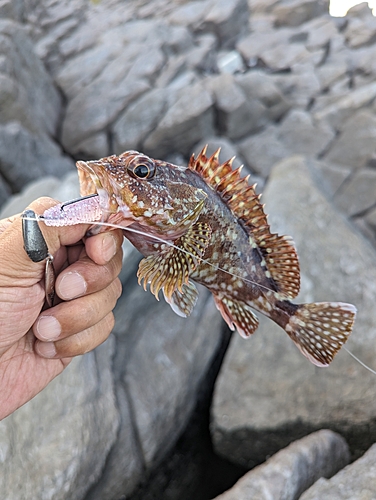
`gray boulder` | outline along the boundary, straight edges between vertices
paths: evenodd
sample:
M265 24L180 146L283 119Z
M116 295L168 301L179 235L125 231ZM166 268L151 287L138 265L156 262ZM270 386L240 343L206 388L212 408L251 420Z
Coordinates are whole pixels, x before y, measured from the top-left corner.
M4 124L10 121L19 121L30 132L41 135L55 135L61 111L61 98L54 85L52 79L35 53L32 41L28 38L26 29L19 24L10 20L0 19L0 57L2 62L0 72L0 124Z
M8 183L14 191L18 191L26 184L42 176L51 175L55 175L62 176L72 170L74 170L74 162L68 157L63 154L59 146L54 142L45 134L33 134L17 122L10 122L5 125L0 125L0 170Z
M206 80L206 87L213 93L215 101L215 105L217 113L217 125L220 132L231 140L239 139L259 130L266 122L266 107L256 98L249 98L235 82L234 77L230 74L224 74Z
M247 0L215 0L205 17L204 21L200 27L201 31L210 31L216 34L222 46L227 47L232 47L238 37L248 29L249 25L249 10Z
M330 479L325 479L321 478L302 495L299 500L320 500L324 499L337 500L372 499L375 497L376 485L376 445L373 445L360 459L348 466Z
M212 410L212 435L216 451L231 460L247 466L251 466L303 434L323 426L336 428L346 435L350 426L372 424L376 413L376 402L373 396L374 376L348 356L343 349L328 368L317 368L304 358L284 332L268 319L259 315L260 327L247 343L236 334L232 340L216 384ZM318 190L302 157L291 157L274 168L266 189L264 199L273 232L290 235L294 238L300 259L302 280L302 289L297 302L327 301L341 301L355 304L358 310L354 331L348 343L348 348L364 362L374 367L376 335L374 309L376 290L375 252L363 238L351 227Z
M193 145L199 141L203 137L214 134L213 98L200 81L190 87L186 88L180 95L176 102L170 106L165 115L146 139L144 143L145 150L152 156L157 157L162 157L167 154L173 152L179 152L187 156L191 154Z
M220 344L222 320L207 291L201 289L198 303L189 319L180 318L163 302L157 302L150 293L145 293L137 284L134 276L124 285L124 292L115 311L116 321L114 332L116 339L117 351L114 360L114 372L118 403L122 422L116 443L108 456L102 479L92 490L88 499L104 498L111 500L130 493L137 482L141 481L145 473L156 467L175 443L187 423L195 404L200 385Z
M303 492L321 477L330 477L348 464L350 457L348 446L345 440L339 435L329 430L322 430L305 437L291 444L271 457L263 464L253 469L244 476L228 491L219 496L214 500L297 500Z
M371 112L367 110L360 110L343 123L340 129L340 134L333 142L328 152L324 157L328 161L340 164L348 165L355 169L364 166L372 159L376 149L376 116Z
M145 139L159 123L163 116L165 108L167 104L167 89L153 89L142 96L128 107L120 116L114 125L113 129L114 139L114 150L115 154L119 154L124 151L132 149L141 149Z
M119 423L119 413L116 405L111 367L111 359L114 345L112 338L95 351L72 361L69 367L44 390L33 399L8 417L0 422L0 435L1 449L5 452L0 483L3 498L14 500L22 498L38 498L58 500L72 499L81 500L85 495L91 484L98 479L104 466L107 454L117 438Z
M298 26L311 19L329 12L329 0L286 0L279 3L273 10L273 14L275 17L275 26Z
M376 171L372 168L363 168L356 171L354 174L337 194L334 199L336 204L343 212L349 216L355 216L363 213L375 205L376 197Z

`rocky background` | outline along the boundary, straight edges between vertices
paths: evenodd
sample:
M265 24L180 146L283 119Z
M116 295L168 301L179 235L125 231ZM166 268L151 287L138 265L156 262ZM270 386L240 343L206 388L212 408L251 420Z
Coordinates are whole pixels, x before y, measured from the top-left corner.
M64 201L78 195L74 161L138 148L150 155L186 164L189 155L208 143L211 151L221 145L223 161L236 154L238 163L244 163L259 186L273 230L293 236L300 256L302 273L301 301L340 300L357 304L359 319L347 347L368 365L376 367L376 21L365 3L352 9L346 18L330 18L328 0L127 0L0 0L0 218L18 212L39 195L48 195ZM138 287L135 276L139 255L127 244L122 275L124 291L116 309L117 322L112 337L96 351L74 361L67 370L36 398L0 423L0 489L2 499L166 500L247 499L372 499L376 492L376 415L375 377L342 351L327 370L316 368L303 358L285 334L268 320L260 317L260 328L248 342L226 329L207 291L201 290L199 301L190 319L181 319L166 305Z

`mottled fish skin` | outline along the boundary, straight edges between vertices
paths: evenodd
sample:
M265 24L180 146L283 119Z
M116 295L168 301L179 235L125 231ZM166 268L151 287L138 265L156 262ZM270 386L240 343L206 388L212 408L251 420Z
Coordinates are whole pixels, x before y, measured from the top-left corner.
M177 314L185 317L191 313L198 296L194 281L205 286L212 292L217 307L231 329L236 329L244 337L249 337L257 328L259 322L251 309L259 311L270 318L285 330L303 354L316 366L327 366L351 333L356 313L355 307L350 304L336 303L293 304L290 300L298 295L300 284L300 271L296 251L290 238L271 233L265 213L253 186L248 185L248 179L240 176L241 169L232 170L232 159L220 165L218 151L208 159L205 148L196 159L193 155L187 168L181 167L159 160L154 160L134 150L95 161L77 162L82 195L86 196L95 192L99 194L105 218L166 240L162 243L153 238L126 231L125 235L145 257L140 264L138 275L146 290L147 283L155 297L162 290L166 300Z

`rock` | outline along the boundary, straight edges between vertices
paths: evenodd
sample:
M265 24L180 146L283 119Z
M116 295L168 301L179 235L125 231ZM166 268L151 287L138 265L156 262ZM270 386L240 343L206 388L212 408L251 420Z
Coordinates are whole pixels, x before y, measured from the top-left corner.
M78 142L74 148L77 157L81 159L88 159L101 158L109 155L113 153L113 149L110 145L110 140L108 132L99 132L91 135L89 137Z
M84 498L91 484L98 480L105 463L107 455L117 438L119 422L119 414L115 401L111 365L113 338L92 352L73 360L68 368L37 396L0 423L0 434L1 448L4 454L0 482L3 498L40 498L62 500L68 498L78 500ZM25 457L35 457L27 460L27 474L14 473L25 468Z
M162 118L168 101L168 91L163 88L159 89L153 89L142 96L128 107L120 116L114 125L113 129L114 139L114 150L115 154L119 154L124 151L134 149L142 149L143 142L148 135L155 129Z
M323 158L328 161L340 164L348 165L355 169L366 165L369 160L371 160L376 149L375 143L376 135L376 118L374 114L367 110L360 110L354 114L341 125L339 136L333 142L328 152Z
M227 73L232 74L243 71L244 67L243 61L238 51L234 50L230 51L223 51L218 53L217 61L217 65L220 73Z
M286 71L296 64L309 61L312 57L310 53L303 44L299 43L288 44L287 41L292 32L288 28L277 32L257 33L253 33L240 41L237 45L237 49L242 55L248 65L252 66L254 60L259 60L268 68L273 71Z
M274 455L263 464L253 469L244 476L228 491L219 496L214 500L246 500L250 499L265 500L271 499L276 500L295 499L321 477L331 477L342 468L348 464L350 457L348 446L345 440L339 435L329 430L322 430L305 437L291 444L286 448Z
M329 199L331 200L348 178L349 179L352 172L351 168L347 166L334 164L321 160L309 160L309 166L312 167L312 172L316 171L317 175L315 179L326 194Z
M368 17L372 15L372 11L368 4L368 2L361 2L361 3L350 8L347 13L347 17L357 17L361 18Z
M313 18L329 12L329 0L288 0L280 3L273 10L273 14L275 17L275 26L298 26Z
M258 99L266 108L264 112L269 120L274 121L280 120L285 113L289 110L291 106L289 102L278 87L273 77L260 71L255 70L235 77L235 81L239 85L246 95L247 99L251 100Z
M61 109L61 100L50 76L46 71L42 63L35 54L33 45L24 28L19 24L10 20L0 19L0 57L2 61L0 72L0 124L4 124L10 121L18 121L33 134L55 136Z
M363 168L356 171L354 174L338 193L335 197L335 203L343 212L349 216L355 216L363 213L374 205L376 200L376 173L375 169L369 168Z
M323 426L335 428L345 436L351 433L351 427L364 425L368 437L376 414L376 403L373 397L374 376L349 357L346 352L339 353L329 368L318 368L309 363L283 331L268 319L259 315L260 327L247 343L237 335L233 337L216 383L212 409L212 436L216 451L230 460L248 467L261 462L265 457L305 434ZM302 157L292 157L278 164L273 170L263 197L272 231L293 236L297 248L301 265L302 289L297 302L327 301L341 301L355 304L358 310L354 331L348 343L348 348L366 364L374 366L376 330L373 305L376 299L375 253L367 242L353 230L318 190Z
M11 19L15 21L22 21L22 10L23 6L21 0L1 0L0 5L0 19L4 19L7 18Z
M8 185L5 180L0 173L0 210L1 208L9 197L11 193L11 191Z
M278 136L278 128L273 125L268 127L260 133L253 135L239 143L239 151L246 161L246 165L253 171L262 177L266 178L269 174L274 164L289 155L289 151L280 140Z
M333 129L323 122L317 124L312 118L310 114L301 110L293 110L283 120L279 128L279 139L290 152L310 156L317 156L326 149L335 136Z
M313 65L308 63L309 64L296 64L290 73L280 74L275 75L274 78L275 83L288 101L291 107L306 109L310 107L310 103L312 103L320 93L321 87Z
M319 17L313 19L301 26L302 32L307 34L307 39L305 43L307 49L312 51L326 47L330 44L331 40L337 36L338 36L338 31L335 23L332 18L328 17Z
M188 157L191 153L192 147L196 143L203 137L214 134L213 123L213 99L209 93L200 82L185 89L178 100L169 108L164 116L144 142L145 151L152 156L157 157L162 157L168 153L179 152Z
M247 0L216 0L212 2L212 7L206 15L203 23L200 28L204 32L212 32L219 38L221 45L225 48L233 48L235 41L249 28L249 10Z
M48 175L55 175L62 176L74 168L74 162L68 157L63 155L58 145L54 142L46 135L34 135L17 122L10 122L5 125L0 125L0 170L6 179L13 191L18 191L27 183L40 177Z
M346 41L349 47L356 49L364 46L368 46L373 44L376 40L376 19L372 16L360 19L355 17L349 19L349 22L345 31L345 35Z
M5 204L1 207L0 218L4 218L23 211L31 202L40 197L45 196L51 197L59 201L68 201L79 197L80 195L79 185L77 172L74 171L67 174L61 179L51 176L41 178L26 185L23 190L19 193L10 197Z
M373 445L364 455L355 462L349 465L330 479L320 479L301 496L299 500L320 500L326 498L333 500L351 500L356 498L373 499L376 489L376 445Z
M325 150L334 137L334 133L331 128L324 123L318 124L314 122L309 114L300 110L294 110L288 114L279 127L270 126L260 133L251 136L243 141L239 145L239 149L251 169L263 177L267 177L275 163L292 154L304 154L311 157L315 157Z
M345 61L333 62L328 61L325 65L321 66L316 69L316 73L322 89L328 89L337 81L343 77L346 73L347 69L347 65Z
M114 368L119 408L124 423L108 458L102 479L98 486L91 491L90 499L100 498L117 499L122 495L128 495L133 488L136 481L140 481L147 471L155 467L171 448L185 426L194 407L199 387L215 353L220 344L222 320L207 291L201 289L198 302L190 318L186 319L178 317L164 301L158 302L150 293L146 293L138 286L134 275L132 281L127 283L122 296L115 311L116 321L114 332L117 342L117 351L114 361ZM131 413L131 423L126 417Z
M236 85L233 75L227 74L223 74L207 80L206 85L208 89L213 93L217 112L217 124L218 128L222 134L227 136L229 139L234 140L244 137L250 133L259 130L265 123L265 106L256 98L251 99L246 96L240 87Z
M211 7L211 0L206 0L202 1L198 0L195 0L179 6L169 15L169 20L174 24L184 25L191 28L191 29L196 30L201 24L207 13Z

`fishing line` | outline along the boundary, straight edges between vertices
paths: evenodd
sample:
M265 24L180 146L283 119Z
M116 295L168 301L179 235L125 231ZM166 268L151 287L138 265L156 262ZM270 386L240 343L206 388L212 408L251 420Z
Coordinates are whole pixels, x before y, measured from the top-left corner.
M85 221L83 222L77 221L77 224L88 224L104 226L131 232L135 233L165 244L186 254L196 259L201 263L204 263L217 270L234 277L242 280L248 283L264 289L273 293L279 293L272 289L271 289L264 285L258 283L247 278L242 277L236 274L222 268L216 265L205 259L197 257L192 254L188 251L182 248L175 245L171 242L157 236L143 232L143 231L132 228L130 226L124 227L120 225L105 222L95 221ZM24 220L31 220L44 221L43 216L37 216L37 219L30 217L25 217Z

